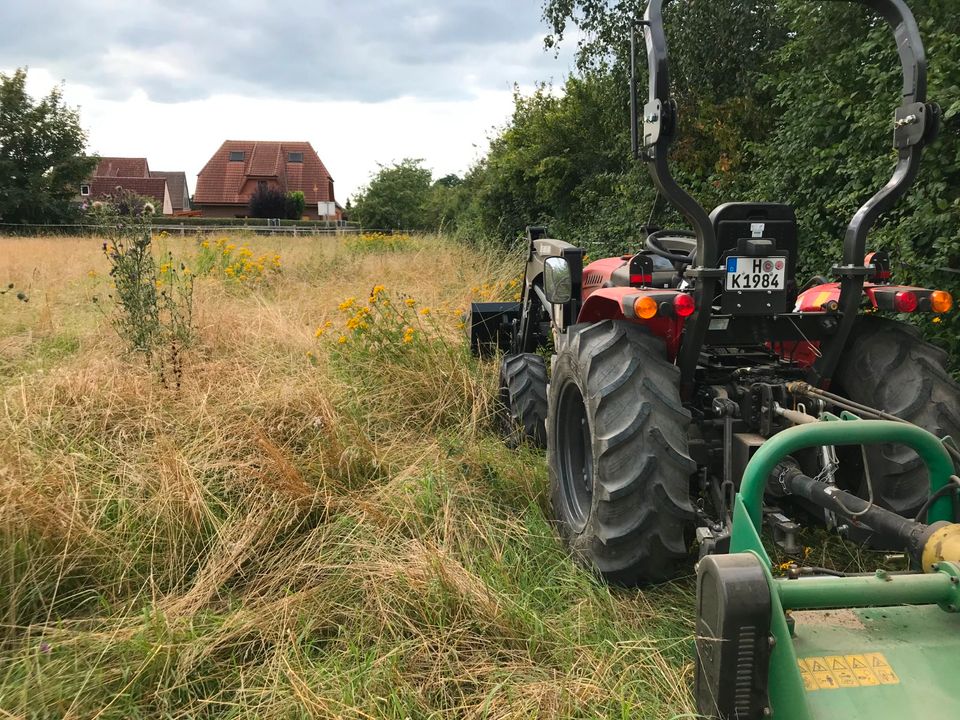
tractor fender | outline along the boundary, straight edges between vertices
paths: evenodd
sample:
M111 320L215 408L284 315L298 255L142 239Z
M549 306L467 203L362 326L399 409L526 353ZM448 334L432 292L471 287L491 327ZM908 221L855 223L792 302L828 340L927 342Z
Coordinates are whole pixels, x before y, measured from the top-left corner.
M664 295L671 290L646 290L630 287L610 287L594 290L584 301L577 320L578 323L594 323L606 320L622 320L647 327L653 335L662 338L666 344L667 354L672 362L675 358L679 347L683 326L683 320L675 317L656 317L646 320L635 316L633 309L636 298L645 294Z
M827 303L839 301L840 291L840 287L839 283L827 283L812 287L799 294L794 311L797 312L818 312L822 311Z
M840 290L840 283L827 283L810 288L799 295L795 308L795 312L819 312L827 309L831 303L835 306L839 304ZM865 282L863 292L873 309L890 309L889 302L883 307L878 299L878 295L888 296L901 291L908 291L917 293L922 296L930 294L930 290L915 286L880 284Z
M577 323L589 323L609 319L626 319L625 306L625 297L638 295L636 289L627 287L611 287L609 288L600 288L593 291L584 301L578 317ZM630 312L632 317L632 302Z

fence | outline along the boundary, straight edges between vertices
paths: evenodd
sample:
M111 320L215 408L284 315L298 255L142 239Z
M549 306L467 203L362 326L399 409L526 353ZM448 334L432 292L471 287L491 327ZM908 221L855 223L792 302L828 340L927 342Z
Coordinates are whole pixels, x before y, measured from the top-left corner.
M220 224L180 222L150 225L151 233L156 234L165 233L179 236L239 232L249 232L261 235L308 236L336 236L366 232L358 224L334 224L324 225L306 224L302 225ZM96 235L101 233L103 229L100 225L79 223L67 224L10 224L0 223L0 234L15 235Z

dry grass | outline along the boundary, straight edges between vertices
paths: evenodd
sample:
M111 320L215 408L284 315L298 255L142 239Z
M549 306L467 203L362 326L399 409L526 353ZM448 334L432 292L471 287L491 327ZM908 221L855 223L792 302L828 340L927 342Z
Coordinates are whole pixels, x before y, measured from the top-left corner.
M437 238L416 238L412 249L380 255L352 252L336 240L248 238L255 251L282 255L283 273L261 288L236 287L215 278L201 278L196 290L198 336L180 392L162 389L150 372L120 353L121 344L90 298L110 292L98 240L73 238L0 239L0 282L25 290L30 302L0 295L0 717L473 718L606 717L670 718L690 714L691 588L686 581L651 593L609 591L570 563L545 517L543 457L529 450L508 451L491 435L489 417L495 370L470 359L453 313L437 315L434 339L389 357L313 334L326 321L343 322L337 306L344 297L366 298L377 283L435 308L467 306L473 287L506 285L520 264ZM181 258L193 255L193 240L160 240Z

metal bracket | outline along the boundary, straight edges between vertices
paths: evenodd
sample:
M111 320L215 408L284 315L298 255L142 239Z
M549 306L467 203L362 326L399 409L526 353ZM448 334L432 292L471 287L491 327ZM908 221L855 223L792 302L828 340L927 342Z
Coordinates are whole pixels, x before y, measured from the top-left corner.
M857 265L838 265L832 267L831 271L834 276L844 278L868 277L873 275L875 269L873 266Z
M929 113L927 104L919 101L902 106L896 110L894 121L894 147L899 150L911 147L919 144L925 140Z
M714 268L704 267L700 267L688 268L684 273L684 277L690 279L721 279L726 275L726 270L722 268Z
M801 547L797 540L797 536L799 532L800 528L799 524L782 514L779 510L774 510L766 516L772 533L775 544L779 547L788 555L796 556L800 554Z
M655 99L650 101L645 105L643 118L644 126L644 134L643 143L644 149L654 146L660 141L663 119L663 107L660 99Z

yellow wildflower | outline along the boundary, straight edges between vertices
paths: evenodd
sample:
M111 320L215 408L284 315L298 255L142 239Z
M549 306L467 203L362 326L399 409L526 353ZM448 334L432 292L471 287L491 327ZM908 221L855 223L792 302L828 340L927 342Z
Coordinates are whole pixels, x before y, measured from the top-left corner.
M419 314L422 316L426 316L430 315L430 311L431 312L429 307L424 307L420 309Z
M340 303L338 307L340 311L344 311L348 310L353 307L355 303L355 299L353 297L349 297Z
M403 343L408 344L412 342L415 334L415 330L411 327L407 327L404 332L403 338L402 339Z
M205 240L201 242L201 247L205 249L209 248L209 242Z
M348 340L346 336L342 335L338 337L338 344L346 344Z
M326 332L326 328L322 327L318 327L315 331L315 337L319 338L323 336Z
M406 298L404 301L407 307L414 307L416 304L416 300L412 298Z

